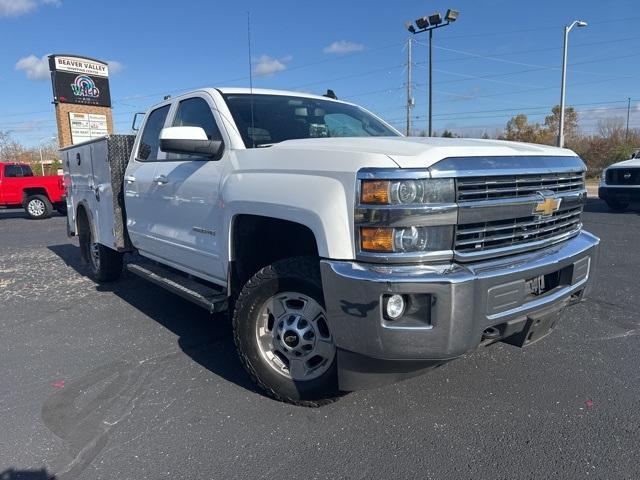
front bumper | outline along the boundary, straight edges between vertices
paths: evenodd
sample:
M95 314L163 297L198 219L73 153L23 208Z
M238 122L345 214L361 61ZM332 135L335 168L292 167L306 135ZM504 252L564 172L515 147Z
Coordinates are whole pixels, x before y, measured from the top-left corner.
M640 185L638 186L599 186L598 193L599 198L603 200L611 200L625 202L631 202L640 201Z
M358 389L412 375L417 370L458 357L479 345L487 328L499 325L510 333L523 326L530 316L554 312L580 299L590 283L592 269L596 262L599 238L583 231L575 237L558 245L519 255L468 264L428 265L386 265L326 260L320 262L328 319L338 350L338 365L340 385L343 390ZM397 321L385 320L383 313L384 296L395 293L404 294L410 299L407 313ZM559 271L559 285L537 296L528 291L526 281Z

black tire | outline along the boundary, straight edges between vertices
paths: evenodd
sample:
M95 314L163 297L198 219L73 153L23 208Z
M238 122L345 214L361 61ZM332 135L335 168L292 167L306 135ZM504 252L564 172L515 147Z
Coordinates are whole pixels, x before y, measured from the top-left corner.
M88 225L86 225L80 230L79 240L82 258L88 265L91 278L96 281L102 283L114 281L120 277L123 267L123 254L93 241L93 235Z
M24 203L24 208L26 213L29 218L34 219L45 219L50 217L52 210L52 205L48 198L44 195L33 195L28 197L27 197Z
M262 308L269 299L278 293L287 292L299 293L312 299L324 309L324 300L318 260L313 258L297 257L278 261L258 271L244 286L235 303L233 314L233 322L234 340L241 362L254 381L272 398L301 406L316 407L332 402L339 393L338 386L336 356L320 376L304 381L296 381L275 371L261 353L256 332Z
M626 211L629 205L629 203L611 199L607 199L606 202L608 206L612 211L620 213Z

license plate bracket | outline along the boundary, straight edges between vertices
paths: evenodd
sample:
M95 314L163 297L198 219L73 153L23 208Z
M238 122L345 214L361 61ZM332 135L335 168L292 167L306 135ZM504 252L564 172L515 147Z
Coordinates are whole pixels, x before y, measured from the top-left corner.
M506 343L520 347L525 347L530 345L545 337L554 330L559 320L562 309L558 309L549 312L545 312L537 314L535 313L528 315L523 329L501 340Z

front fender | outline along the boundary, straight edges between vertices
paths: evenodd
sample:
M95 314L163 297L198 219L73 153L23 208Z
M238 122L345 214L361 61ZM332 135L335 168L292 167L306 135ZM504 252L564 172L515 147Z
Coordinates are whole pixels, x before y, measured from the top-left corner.
M221 188L224 205L224 232L229 260L233 260L231 244L233 218L242 214L257 215L294 222L308 227L315 236L319 255L324 258L341 259L354 259L353 236L353 213L351 208L354 191L352 174L342 174L343 178L322 176L315 172L284 173L278 172L245 172L229 175Z

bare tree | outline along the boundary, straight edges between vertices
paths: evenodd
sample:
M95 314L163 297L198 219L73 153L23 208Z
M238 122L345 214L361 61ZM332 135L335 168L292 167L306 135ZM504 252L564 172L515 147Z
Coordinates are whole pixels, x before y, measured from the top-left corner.
M24 147L17 142L11 137L10 132L6 131L0 131L0 161L9 161L16 160L19 156L23 154L25 150Z

